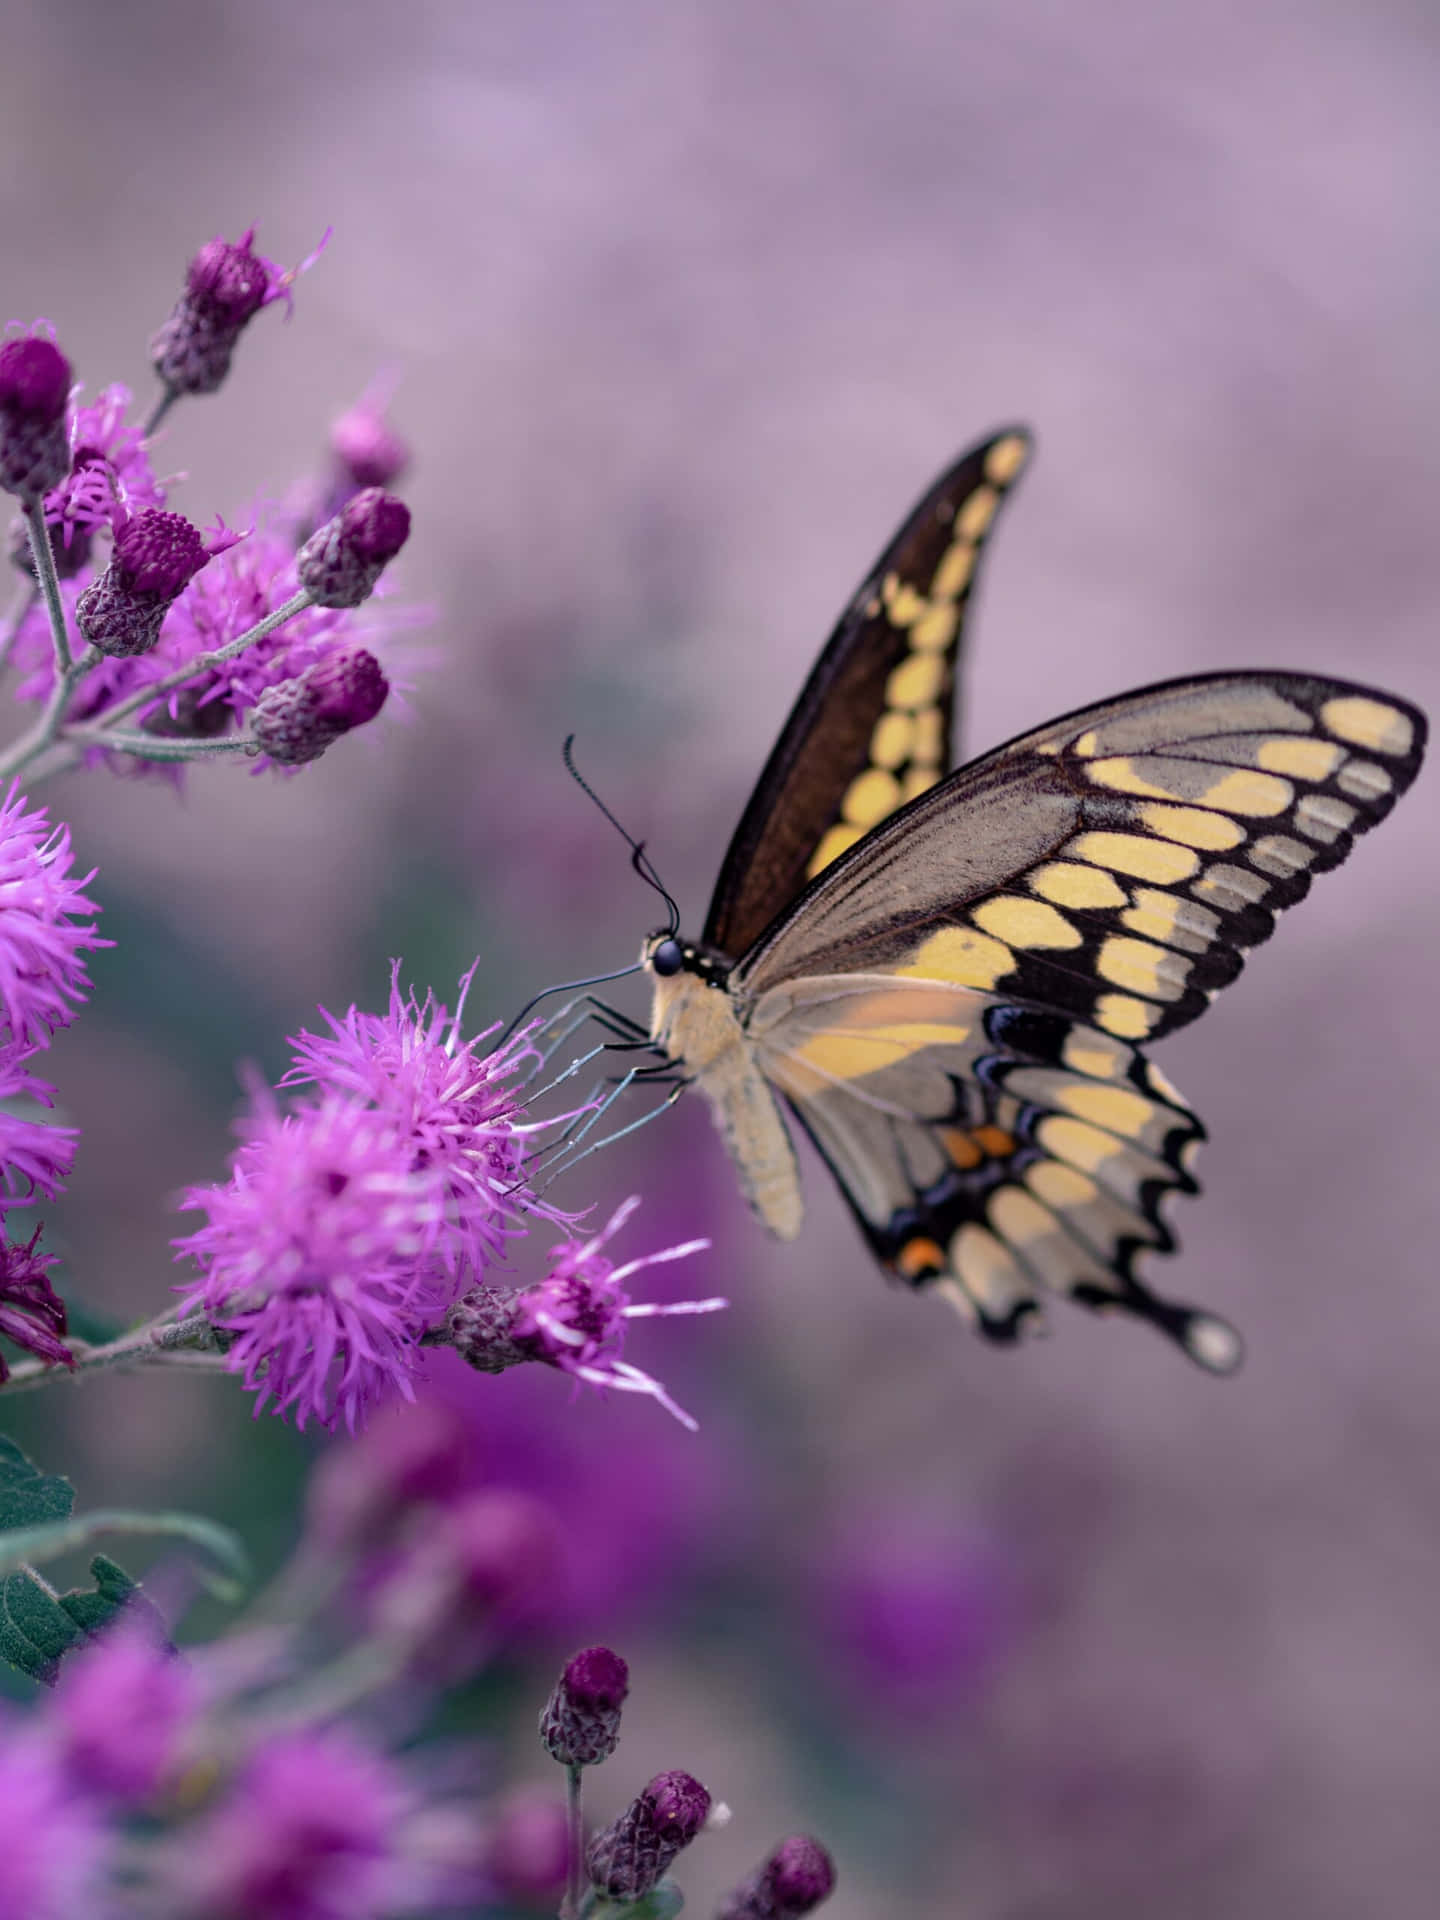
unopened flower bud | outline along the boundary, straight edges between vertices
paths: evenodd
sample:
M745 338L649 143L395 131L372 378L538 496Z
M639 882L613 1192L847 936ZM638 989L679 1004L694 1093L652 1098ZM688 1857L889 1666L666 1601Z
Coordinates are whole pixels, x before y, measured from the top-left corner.
M835 1870L828 1852L814 1838L795 1834L780 1843L761 1867L730 1895L721 1908L716 1920L801 1920L828 1898L835 1886Z
M378 397L365 396L332 424L329 442L341 476L350 490L389 487L403 475L410 463L410 449L388 423Z
M517 1345L512 1336L520 1296L515 1291L487 1286L476 1286L465 1293L447 1313L446 1328L451 1344L462 1359L476 1371L498 1373L534 1357Z
M628 1668L624 1659L602 1645L581 1650L567 1663L540 1719L540 1738L553 1758L567 1766L595 1765L613 1754L618 1741L621 1710L628 1691Z
M208 563L213 551L199 531L181 514L149 508L126 522L115 535L112 557L104 572L78 597L76 621L85 639L107 655L128 658L148 651L157 643L165 614L196 573Z
M390 687L377 659L363 648L340 647L307 669L297 678L267 689L256 703L252 716L252 734L264 751L279 765L302 765L317 758L343 734L375 718L383 706Z
M35 505L67 476L72 462L64 414L72 378L69 362L50 340L32 334L0 344L0 489L17 495L27 507Z
M352 608L370 596L385 566L402 550L410 532L410 514L404 503L374 486L355 494L334 517L319 528L301 548L297 558L298 579L317 604L332 608Z
M701 1783L683 1771L675 1770L655 1777L619 1818L591 1840L586 1857L590 1881L598 1892L611 1900L635 1901L652 1891L683 1848L697 1836L710 1811L710 1795Z
M279 274L272 263L253 252L254 228L233 244L219 237L203 246L189 263L184 292L172 313L151 341L152 361L162 381L172 393L196 395L217 391L228 373L235 346L246 325L274 295Z

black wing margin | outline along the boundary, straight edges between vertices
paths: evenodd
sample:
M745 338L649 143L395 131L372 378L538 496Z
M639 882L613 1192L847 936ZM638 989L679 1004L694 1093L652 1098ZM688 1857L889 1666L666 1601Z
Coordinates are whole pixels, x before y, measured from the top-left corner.
M710 948L737 958L742 955L815 874L889 814L937 783L950 765L957 665L981 553L1004 498L1027 462L1032 442L1027 430L1015 426L989 436L942 475L913 510L858 590L827 643L780 735L728 848L707 918L703 941Z

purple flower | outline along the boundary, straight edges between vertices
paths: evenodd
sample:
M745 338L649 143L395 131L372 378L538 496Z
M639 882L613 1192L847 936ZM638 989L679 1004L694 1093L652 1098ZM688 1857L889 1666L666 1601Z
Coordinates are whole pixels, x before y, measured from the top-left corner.
M825 1848L809 1836L795 1835L783 1840L755 1873L730 1895L721 1908L718 1920L801 1920L828 1898L835 1886L834 1864Z
M62 578L73 577L89 563L94 533L117 526L132 515L165 505L164 491L152 473L141 428L124 424L131 397L128 389L118 384L103 389L92 405L74 407L68 431L72 455L70 474L45 496L44 509L58 571ZM23 541L24 523L19 520L13 558L28 571L32 562Z
M266 690L254 706L252 733L273 763L295 767L315 760L343 734L375 718L383 706L390 687L375 657L361 648L338 649L306 670L300 677Z
M32 334L0 344L0 490L16 494L28 508L36 504L65 478L71 463L70 445L65 430L65 410L72 378L69 362L50 339Z
M107 1840L91 1802L69 1778L58 1758L10 1721L0 1727L0 1801L5 1813L4 1847L0 1851L0 1914L26 1920L74 1920L75 1915L99 1913L99 1881Z
M36 1250L41 1230L37 1225L28 1243L0 1240L0 1331L12 1342L48 1364L74 1366L73 1355L60 1338L67 1330L66 1308L49 1283L46 1270L57 1263L55 1256L38 1254ZM9 1377L9 1367L0 1355L0 1383Z
M678 1769L655 1777L614 1823L590 1840L586 1861L591 1883L599 1893L612 1900L635 1901L654 1889L682 1849L698 1835L710 1812L711 1796L697 1779Z
M550 1579L557 1556L556 1527L545 1505L526 1494L506 1489L474 1492L438 1510L378 1588L373 1605L374 1622L385 1636L397 1638L411 1649L418 1666L435 1679L455 1680L492 1652L497 1626L514 1626L534 1594Z
M91 1793L123 1803L139 1803L149 1798L172 1771L198 1705L194 1675L182 1658L135 1627L122 1624L95 1643L65 1659L53 1706L64 1763L71 1777Z
M420 1505L456 1497L464 1487L469 1454L459 1416L431 1400L421 1400L397 1418L398 1408L372 1424L363 1435L325 1450L307 1482L307 1532L325 1555L384 1545Z
M311 1084L362 1102L389 1121L410 1145L414 1165L440 1181L446 1229L436 1251L446 1270L457 1282L468 1272L478 1274L503 1253L506 1238L522 1230L522 1217L565 1218L534 1195L525 1172L534 1125L527 1121L514 1079L534 1058L526 1028L489 1052L483 1047L494 1026L464 1041L460 1025L474 970L462 977L454 1015L430 993L422 1002L400 991L398 961L392 968L389 1008L384 1016L360 1012L353 1004L341 1018L320 1010L330 1030L326 1035L303 1032L294 1039L294 1063L280 1085L289 1087Z
M173 1244L203 1268L203 1279L183 1289L185 1312L200 1310L233 1336L228 1364L257 1395L256 1413L270 1402L281 1415L293 1407L301 1429L311 1417L330 1428L343 1418L352 1431L370 1404L395 1390L409 1398L419 1335L444 1309L454 1289L436 1252L447 1209L441 1170L417 1163L414 1142L389 1116L334 1093L287 1116L267 1096L258 1100L249 1138L234 1157L228 1185L188 1189L180 1204L207 1213L209 1224Z
M46 1046L56 1029L68 1025L91 987L82 957L84 950L111 944L98 938L93 919L80 920L100 910L82 891L94 874L74 878L69 831L63 824L52 826L43 807L30 812L16 782L0 800L0 1002L11 1040L29 1049Z
M506 1795L494 1810L486 1851L486 1866L496 1894L506 1903L548 1907L552 1912L564 1887L568 1860L568 1837L564 1807L558 1798L539 1788L519 1788Z
M157 643L165 614L192 579L216 554L233 546L240 537L219 525L207 538L183 515L151 508L124 522L117 529L110 563L99 577L78 595L76 620L84 639L107 655L126 657L146 653Z
M260 1747L231 1786L223 1802L187 1840L179 1870L184 1882L185 1911L210 1920L376 1920L388 1911L407 1803L404 1785L387 1760L338 1729L281 1734Z
M601 1250L640 1204L637 1196L624 1202L603 1229L586 1242L567 1240L552 1249L546 1278L510 1296L484 1286L465 1295L452 1310L447 1324L453 1346L468 1363L482 1371L498 1371L524 1360L540 1361L596 1386L650 1395L693 1432L697 1423L671 1399L660 1383L621 1358L627 1321L637 1317L705 1313L728 1306L724 1298L662 1304L632 1304L621 1282L644 1267L685 1257L710 1246L708 1240L694 1240L615 1266Z
M292 282L312 263L328 239L328 232L314 253L294 269L284 269L254 251L255 228L249 228L235 244L219 236L202 247L190 262L181 299L151 342L152 361L167 389L174 394L205 394L217 391L228 374L234 349L244 328L261 309L279 299L289 300Z
M26 1068L27 1050L13 1046L0 1049L0 1216L11 1206L30 1203L38 1194L53 1200L63 1187L73 1163L78 1136L76 1129L55 1127L10 1111L10 1103L22 1099L34 1100L47 1107L53 1106L54 1089L30 1074Z
M318 529L301 548L296 560L299 580L317 604L334 608L353 608L369 597L386 565L398 555L410 535L410 513L404 503L374 486L355 494L334 517Z
M386 391L376 384L331 425L330 445L347 498L361 488L386 488L394 484L410 466L410 449L385 420ZM335 501L336 511L344 501Z
M628 1691L628 1668L625 1661L606 1646L585 1647L568 1661L540 1717L541 1740L552 1757L566 1766L596 1765L613 1753L618 1742L621 1710Z

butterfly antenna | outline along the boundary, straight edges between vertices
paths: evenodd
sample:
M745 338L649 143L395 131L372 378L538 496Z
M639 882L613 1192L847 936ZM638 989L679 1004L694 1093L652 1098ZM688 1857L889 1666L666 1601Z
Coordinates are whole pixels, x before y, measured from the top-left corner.
M644 843L633 838L579 772L573 760L573 734L566 738L562 752L567 771L632 849L632 866L639 877L655 890L665 902L669 918L668 935L673 936L679 931L680 917L677 903L661 881L645 850Z

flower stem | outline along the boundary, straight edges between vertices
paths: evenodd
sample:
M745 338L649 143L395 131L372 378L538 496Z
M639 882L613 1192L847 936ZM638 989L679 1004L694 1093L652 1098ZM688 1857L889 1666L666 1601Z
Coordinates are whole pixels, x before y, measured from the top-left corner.
M74 1375L120 1366L165 1363L194 1366L202 1358L208 1366L224 1366L224 1354L215 1330L202 1311L178 1320L166 1316L149 1321L109 1343L93 1346L73 1340ZM69 1375L71 1370L35 1359L16 1364L0 1387L0 1393L28 1391Z
M0 755L0 780L13 776L26 768L56 741L71 694L79 681L102 657L95 648L88 649L56 673L54 685L44 710L33 726Z
M258 743L247 734L217 739L185 739L114 729L101 724L69 727L61 731L60 742L81 747L99 747L153 761L171 762L238 754L256 755L261 750Z
M223 646L198 656L155 683L138 691L105 711L97 723L97 728L107 730L139 709L167 693L235 658L309 605L312 597L303 588L241 636Z
M72 662L64 612L42 500L38 500L26 509L26 518L37 581L44 598L54 646L58 675L67 673Z
M567 1882L565 1898L560 1911L560 1920L579 1920L584 1889L584 1829L582 1803L582 1767L573 1763L566 1768Z
M156 432L180 396L175 388L167 386L153 408L142 430L142 437L147 440Z

